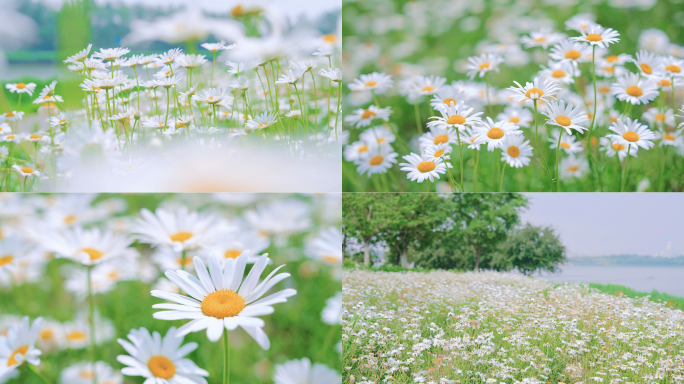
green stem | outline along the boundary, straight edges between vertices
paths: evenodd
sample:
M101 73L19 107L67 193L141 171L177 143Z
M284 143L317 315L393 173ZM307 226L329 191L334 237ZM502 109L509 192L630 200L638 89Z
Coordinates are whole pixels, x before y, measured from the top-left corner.
M596 82L595 63L596 49L596 45L593 45L592 50L593 50L592 55L592 71L593 77L594 99L594 110L590 127L589 131L588 140L593 130L595 122L597 109L597 95ZM589 142L586 142L588 149Z
M338 86L338 98L336 114L335 123L334 129L337 142L339 142L339 136L337 130L338 123L338 119L340 112L341 107L341 103L342 93L341 95L342 87L342 83L340 82Z
M480 150L476 149L477 153L476 158L474 169L474 174L473 178L474 188L473 187L474 192L477 192L478 188L478 169L480 154Z
M95 317L95 308L94 297L92 291L92 280L91 282L92 274L92 266L87 266L87 284L89 307L89 319L90 335L89 339L91 352L90 353L91 362L93 370L94 370L96 360L95 355ZM96 374L93 377L93 384L97 383Z
M230 374L230 358L229 341L228 330L224 328L223 340L224 338L224 359L223 380L223 384L229 384Z
M672 97L672 105L673 113L675 113L677 111L675 107L675 89L674 80L674 76L672 76L671 79Z
M624 192L625 186L626 178L628 167L628 161L630 156L631 144L629 144L628 147L627 156L625 162L625 167L624 167L622 175L621 192Z
M465 192L464 187L464 177L463 158L462 143L460 139L460 130L456 128L458 143L460 158L460 183L462 190L461 192Z
M502 192L505 169L506 169L507 162L504 161L503 164L503 166L501 174L500 185L499 192Z
M317 93L314 75L312 70L309 71L312 78L314 91L315 112L315 123L317 128L318 128L317 123L317 119L319 111L318 109L317 102Z
M489 76L489 72L487 72L486 74L485 72L486 91L486 96L489 114L493 119L494 117L492 113L492 108L490 100L489 87L489 82L488 78Z
M562 132L563 131L559 132L559 136L557 146L556 167L556 175L557 181L556 179L557 185L557 192L560 192L560 176L559 171L560 153Z
M213 52L212 69L210 83L210 87L213 87L213 79L215 64L216 52Z
M418 103L417 101L414 105L415 111L416 124L418 135L422 135L422 131L420 113Z
M45 384L52 384L38 369L36 366L27 363L28 366L30 370L36 374Z

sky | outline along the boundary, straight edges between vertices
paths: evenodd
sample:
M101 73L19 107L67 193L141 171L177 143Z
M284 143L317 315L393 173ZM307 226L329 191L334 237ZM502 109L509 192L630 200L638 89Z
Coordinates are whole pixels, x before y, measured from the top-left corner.
M634 254L643 255L656 255L664 248L667 241L671 240L677 254L684 254L684 193L524 193L530 200L529 208L521 216L521 220L536 225L550 225L556 229L567 249L569 256Z

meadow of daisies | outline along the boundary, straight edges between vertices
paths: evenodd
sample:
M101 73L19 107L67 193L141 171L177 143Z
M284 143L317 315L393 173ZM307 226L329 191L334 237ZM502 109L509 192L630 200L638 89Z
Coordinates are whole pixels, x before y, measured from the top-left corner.
M528 2L417 1L389 0L378 2L346 0L343 13L345 98L344 125L350 136L344 148L343 189L347 191L679 191L684 187L683 165L684 159L684 50L682 38L684 18L678 1L574 1L562 2L539 0Z
M346 271L343 280L343 374L345 382L361 384L382 383L630 383L680 383L684 381L684 312L670 307L665 303L603 293L582 284L553 285L545 280L494 272L467 273L437 272L423 273L413 272L394 272Z
M177 24L180 36L164 36L168 40L185 42L165 52L133 53L130 47L94 47L90 43L61 63L65 73L42 88L27 80L4 83L2 89L9 103L0 112L0 191L134 191L138 192L189 191L339 191L340 145L338 134L341 78L340 61L341 36L338 30L327 33L289 25L275 7L259 4L234 8L221 31L232 40L198 44L196 36L184 37L190 27L194 33L208 35L204 30L220 23L219 19L182 14L149 22L139 32L134 29L127 41L138 41L157 29L167 31ZM62 79L78 79L80 88L66 95ZM179 174L193 175L180 181Z
M0 383L45 384L127 384L131 383L180 384L228 383L341 384L341 243L341 195L195 194L138 195L0 194Z

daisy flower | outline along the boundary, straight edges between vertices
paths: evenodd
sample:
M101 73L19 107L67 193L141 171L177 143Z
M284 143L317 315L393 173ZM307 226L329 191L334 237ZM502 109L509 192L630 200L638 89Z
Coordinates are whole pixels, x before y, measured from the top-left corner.
M25 141L27 141L33 143L38 143L47 144L51 142L51 137L50 139L49 134L42 132L36 132L29 135L25 136Z
M371 91L376 94L383 94L394 84L390 76L383 73L374 72L370 74L362 74L359 78L354 80L351 84L348 85L349 89L353 91Z
M273 379L276 384L342 384L342 376L335 370L330 368L325 365L318 363L312 365L308 358L304 358L300 360L292 360L275 366L275 373Z
M446 83L447 79L443 77L435 76L418 76L415 80L414 85L416 93L421 96L429 95L433 95Z
M97 384L123 384L124 379L120 372L111 367L110 365L102 361L98 361L94 363L88 362L83 362L72 365L64 369L60 376L60 383L81 384L93 384L93 378L97 378Z
M638 151L638 147L634 146L629 147L618 142L610 139L607 137L601 137L599 142L601 146L599 151L604 151L608 157L613 157L617 154L619 157L620 161L623 161L627 156L627 152L629 148L629 155L636 157Z
M215 258L209 258L209 270L198 256L193 258L194 267L199 279L187 272L180 270L166 272L166 276L182 290L191 296L183 296L163 291L153 290L151 295L177 304L154 304L153 308L166 310L154 313L154 319L171 320L192 319L176 331L176 337L206 329L208 339L214 343L221 338L225 329L229 331L235 330L238 326L244 329L264 349L271 347L268 338L262 329L265 323L259 316L274 313L273 304L286 302L288 298L296 294L295 289L284 289L261 299L274 285L291 275L287 273L275 274L282 266L278 267L259 283L259 279L269 262L267 255L263 255L253 266L245 279L244 274L249 252L245 252L236 259L227 259L223 271Z
M40 356L42 352L35 347L36 340L43 325L44 321L42 317L36 318L31 325L29 317L27 316L22 318L21 322L12 326L8 331L6 337L0 337L0 361L6 362L6 367L19 366L26 362L32 365L36 366L40 365Z
M581 33L589 30L590 27L597 25L595 22L595 15L591 14L578 14L569 19L565 21L565 25L566 29L576 31Z
M661 146L672 146L680 148L684 147L684 140L682 136L681 132L669 132L665 131L663 132L656 132L656 138L661 140L659 144Z
M180 48L176 48L168 51L162 54L158 55L158 61L163 64L165 65L169 65L175 62L175 60L181 56L182 54L182 49Z
M542 67L543 69L539 75L551 81L566 84L571 84L575 82L574 76L577 77L581 75L580 69L575 69L572 63L566 61L562 61L556 62L549 60L548 63L548 67Z
M560 177L563 179L580 178L586 174L589 169L589 165L586 159L578 158L573 155L562 159L561 159L559 167L560 167Z
M22 111L9 111L2 114L0 114L0 122L5 121L11 121L9 122L21 120L23 118L24 112Z
M655 134L645 125L640 124L636 119L625 118L625 120L619 119L608 128L615 133L607 135L608 138L625 146L640 147L647 150L654 146L653 140L656 138Z
M593 46L597 46L600 48L608 48L609 45L619 41L619 33L611 28L606 29L599 25L590 25L586 31L581 31L582 36L576 37L572 37L571 40L578 42L588 43Z
M519 126L523 128L528 128L532 122L534 118L532 112L525 108L515 105L510 105L505 108L503 112L497 115L497 120L503 120Z
M547 124L555 125L565 129L566 132L571 135L573 129L581 133L587 129L585 125L589 123L589 120L586 113L580 107L576 107L569 103L566 105L564 100L560 100L559 102L552 102L547 105L542 113L543 114L548 117Z
M159 207L154 213L146 209L141 210L142 217L137 219L130 229L135 234L136 238L142 242L151 244L153 247L166 246L177 252L200 249L207 246L227 233L225 227L219 226L216 218L212 215L201 214L197 212L189 212L186 207L181 207L173 213Z
M446 127L440 127L434 126L430 127L429 131L423 134L419 139L419 144L420 148L424 148L429 146L436 145L443 143L458 144L458 135L456 130L452 128Z
M546 50L550 45L554 45L564 39L565 39L566 35L562 33L555 32L550 28L542 28L538 31L532 31L529 36L523 36L519 39L526 49L537 47L541 47Z
M133 249L129 248L133 240L123 235L113 233L108 231L103 233L99 228L87 229L78 227L71 229L65 229L55 233L48 235L42 244L47 249L56 253L57 257L69 258L83 265L90 266L98 264L108 260L117 259L126 259L135 257L136 253Z
M64 60L64 63L76 63L85 61L88 57L89 54L92 47L92 44L88 44L88 46L84 49L71 56Z
M49 122L51 127L58 127L65 128L68 123L67 115L62 112L55 116L50 117Z
M215 53L227 47L227 45L225 41L219 41L221 42L213 43L205 43L201 44L201 48L202 47L213 53Z
M446 85L439 88L437 92L433 97L430 103L433 108L436 109L440 106L449 106L452 104L456 105L466 100L467 96L463 89L452 85Z
M613 66L623 66L628 62L633 62L634 60L631 55L627 54L620 54L618 55L610 55L602 59L600 60L602 60L609 64Z
M679 78L684 77L684 72L681 71L684 67L684 60L676 58L672 55L662 58L662 62L663 68L667 76L672 77Z
M206 384L209 373L205 370L200 368L185 356L198 348L198 343L192 342L182 345L185 334L181 334L175 327L171 327L163 338L157 331L151 334L145 327L138 329L132 329L128 335L129 340L117 339L118 343L125 349L128 355L117 355L117 361L126 366L120 370L125 376L137 376L146 378L146 382L157 384ZM181 304L186 304L193 299L180 300ZM167 295L181 296L176 294L166 293Z
M117 48L101 48L99 53L98 51L91 56L94 58L98 58L102 60L113 61L130 52L130 50L126 48L119 47Z
M167 125L167 121L165 120L165 116L160 115L157 115L153 116L145 117L142 122L142 126L146 128L153 128L158 129L165 128Z
M36 87L36 83L16 83L14 84L6 84L6 89L7 89L12 93L27 93L31 97Z
M0 136L5 135L11 134L12 132L11 126L8 124L4 122L0 122Z
M362 175L367 173L370 178L372 174L379 173L385 173L393 164L397 162L396 158L398 155L391 147L383 145L384 146L372 147L361 157L356 162L357 168L357 172Z
M474 132L478 137L475 143L480 144L487 143L489 151L493 151L497 148L499 148L504 138L510 135L522 135L522 131L520 131L518 126L509 122L500 120L495 123L489 116L486 120L482 120L478 125L474 127Z
M330 325L338 325L342 324L342 293L338 292L336 295L326 301L326 305L321 315L323 322Z
M452 146L447 143L440 143L440 144L429 146L423 149L422 153L424 158L431 160L442 159L449 168L453 166L448 162L451 158L450 155L453 150Z
M657 87L654 83L644 78L640 79L639 74L629 73L624 76L619 77L616 83L613 83L611 87L611 93L621 101L626 101L634 105L641 104L646 104L656 98L659 94Z
M257 231L251 228L245 228L242 223L240 231L221 237L197 253L201 256L210 256L217 257L221 266L223 266L226 259L234 259L243 254L246 250L250 250L248 263L252 264L259 260L260 254L270 246L270 238L259 235Z
M334 82L338 83L342 81L342 74L340 69L336 68L327 68L319 70L319 75L329 79Z
M398 164L402 166L401 171L408 171L407 178L411 180L420 183L428 179L432 182L436 179L440 178L439 174L445 174L447 171L446 166L441 158L432 159L428 160L417 154L413 153L403 156L403 159L408 162Z
M557 83L552 81L547 81L545 78L535 77L532 83L528 82L523 88L517 81L513 81L518 87L509 87L508 89L514 92L513 99L518 102L529 101L542 100L547 102L555 99L555 95L560 89Z
M478 150L480 149L481 143L477 143L478 134L475 134L473 129L467 128L463 133L461 137L462 142L466 143L467 144L469 149Z
M591 51L587 45L569 40L564 40L552 47L549 57L556 61L564 61L573 63L575 66L579 63L586 61L586 57L590 56Z
M278 112L273 112L269 113L264 111L261 115L255 117L255 118L251 119L245 123L245 127L250 129L257 130L264 129L274 124L278 121Z
M557 149L559 140L560 138L560 147L568 154L574 154L583 151L583 147L579 144L581 143L575 141L575 137L560 130L554 129L551 134L551 137L547 140L551 143L550 148L553 149Z
M501 161L505 161L510 167L519 168L529 165L533 151L533 147L525 139L523 135L507 135L501 142L500 147L502 151L502 156Z
M499 64L503 63L504 59L500 55L493 53L488 53L478 56L473 56L468 58L468 63L463 67L468 71L467 75L473 80L477 74L481 79L487 73L493 71L499 72Z
M341 265L343 256L342 253L342 245L344 237L339 228L335 227L330 227L320 231L311 239L306 242L304 253L307 256L313 259L320 260L333 265Z
M289 111L286 115L286 117L295 118L300 118L302 115L301 110L300 110L296 109L298 110L293 110Z
M385 127L374 127L366 130L359 135L359 139L366 143L373 145L385 145L390 144L394 142L396 138L392 131Z
M349 123L353 125L357 128L369 126L373 120L378 119L388 121L390 116L392 112L391 107L380 108L374 105L370 105L367 109L358 109L354 111L349 115L345 116L344 121Z
M12 166L13 169L22 176L25 177L39 177L41 173L33 164L26 163L22 166L16 164Z
M428 122L427 126L431 128L435 127L439 129L452 128L462 131L468 126L472 127L472 126L481 121L482 112L478 112L471 115L474 108L469 108L469 106L464 103L460 103L460 104L447 106L443 104L437 107L437 110L441 113L442 117L434 116L430 117L433 121Z
M344 153L344 157L346 161L355 162L366 155L370 149L372 145L362 140L360 140L345 146Z
M672 109L666 109L664 112L657 108L653 107L648 109L641 117L648 122L652 126L664 127L662 125L671 126L675 127L675 116Z
M295 84L301 79L305 72L304 68L294 68L286 70L285 74L282 74L276 82L276 84Z
M211 105L221 102L225 95L226 89L222 87L217 87L215 88L206 88L200 91L198 95L192 96L192 100L199 102L204 102Z

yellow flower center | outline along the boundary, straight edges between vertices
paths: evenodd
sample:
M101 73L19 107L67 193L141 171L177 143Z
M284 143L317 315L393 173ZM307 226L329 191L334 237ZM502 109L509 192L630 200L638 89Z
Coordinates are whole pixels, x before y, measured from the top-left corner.
M566 142L561 142L560 147L561 147L565 149L569 149L571 148L570 144L569 144Z
M87 253L91 261L93 261L99 259L103 256L104 256L104 253L96 249L92 248L83 248L79 251Z
M76 341L85 340L86 336L85 332L79 330L75 330L67 334L66 338L70 341Z
M665 119L665 115L663 113L659 113L655 115L655 119L659 121L664 121Z
M148 362L148 367L151 373L156 377L168 380L175 375L176 369L172 361L165 356L157 355L150 358Z
M670 133L666 133L663 137L665 139L670 141L674 141L675 140L675 136L671 135Z
M435 88L432 86L426 86L421 89L424 92L430 92L434 91Z
M649 74L649 75L652 74L652 70L651 66L645 63L642 63L640 66L640 67L644 73Z
M62 125L66 123L68 121L65 119L61 119L63 120L59 120L58 123L58 124Z
M568 117L564 116L559 116L556 118L556 122L560 125L566 127L570 125L571 125L571 121Z
M41 139L42 137L42 136L37 134L33 134L28 137L31 139Z
M382 156L378 155L370 159L370 165L375 166L376 166L382 163L384 159Z
M571 166L566 169L571 172L575 172L579 170L579 167L575 165Z
M32 173L35 171L31 168L26 166L26 167L21 168L21 171L24 173Z
M642 95L643 93L643 92L640 87L635 86L631 86L626 89L626 93L631 96L637 97Z
M235 17L238 16L242 15L244 11L243 12L243 8L241 5L237 5L239 6L234 7L232 11L231 10L231 15Z
M330 43L335 43L337 40L337 36L333 34L325 34L323 38L324 41Z
M610 66L608 67L604 67L603 69L607 72L612 73L614 71L614 67Z
M226 251L225 250L224 257L227 259L235 259L241 255L242 254L242 250L235 249L231 249Z
M612 148L616 151L624 150L625 148L625 146L621 144L617 143L616 143L612 145Z
M19 89L24 89L26 88L26 84L24 83L18 83L17 85L16 83L16 88Z
M508 155L511 157L516 158L520 155L520 151L518 147L514 146L509 146L507 150Z
M565 57L566 59L570 59L575 60L581 57L581 53L579 51L575 50L570 50L566 52Z
M537 94L538 99L544 95L544 92L541 90L537 88L530 88L525 94L526 97L530 98L531 96L531 94Z
M660 85L663 86L670 86L673 84L669 81L671 80L663 79L660 81Z
M445 151L444 149L441 149L439 150L435 152L434 152L433 156L435 157L439 157L443 155Z
M5 114L6 117L11 117L15 116L14 112L12 111L10 111L6 113Z
M53 338L54 334L52 330L46 329L48 330L42 330L39 335L42 340L49 340Z
M220 319L237 316L245 307L244 299L232 290L222 289L211 293L204 298L201 304L201 309L204 315Z
M586 36L586 40L589 41L593 42L602 41L603 39L601 35L599 34L591 33L593 34L589 34Z
M628 141L631 142L637 142L639 139L639 137L637 133L632 131L628 131L623 134L623 138Z
M546 41L548 40L544 37L539 37L534 40L537 43L541 43Z
M515 124L519 122L520 122L520 118L516 116L514 116L509 119L510 124L511 123L514 123Z
M29 347L26 345L21 347L20 347L13 352L10 356L7 362L7 367L17 364L18 362L15 357L20 354L24 356L25 356L27 352Z
M378 82L373 81L369 81L364 85L367 87L372 87L378 84L376 83Z
M555 78L561 78L566 76L565 72L562 70L555 70L554 72L553 70L552 76Z
M675 65L669 65L665 67L666 70L672 72L676 73L680 73L681 72L681 68Z
M614 55L609 55L611 56L608 56L606 60L608 61L606 62L612 63L610 62L614 62L618 60L618 56Z
M193 237L193 234L189 232L184 231L180 231L170 236L170 239L175 242L177 241L180 242L184 242Z
M481 64L480 63L479 69L482 70L490 67L490 63L489 62L485 62Z
M0 258L0 267L10 264L13 260L13 256L11 255L6 255L1 257Z
M599 87L598 92L604 94L606 94L610 92L610 89L611 88L603 86L605 87Z
M455 106L457 104L456 100L452 98L447 98L443 100L443 101L445 105L450 106L452 102Z
M418 164L417 168L420 172L424 173L429 172L435 169L436 166L434 162L429 161L425 161Z
M369 149L367 145L364 145L358 149L358 152L365 152L369 150L367 149Z
M364 119L368 119L377 115L377 114L372 111L368 110L365 110L362 115L361 118Z
M5 137L7 138L5 139L11 140L15 139L16 136L14 135L9 135Z
M491 139L499 139L503 137L504 135L504 131L501 129L497 127L495 127L488 130L487 136Z
M94 372L90 370L85 370L80 373L80 377L81 377L85 379L93 379L94 377Z
M449 141L449 139L447 135L439 135L434 138L434 144L436 145L441 143L445 143Z
M451 125L459 124L463 124L466 120L463 116L456 114L458 115L453 115L448 118L446 122Z

